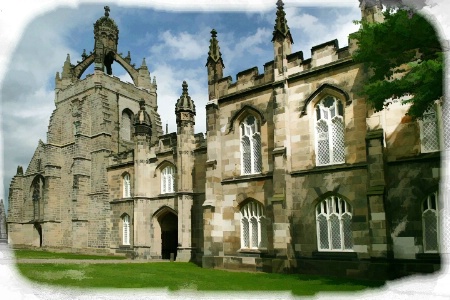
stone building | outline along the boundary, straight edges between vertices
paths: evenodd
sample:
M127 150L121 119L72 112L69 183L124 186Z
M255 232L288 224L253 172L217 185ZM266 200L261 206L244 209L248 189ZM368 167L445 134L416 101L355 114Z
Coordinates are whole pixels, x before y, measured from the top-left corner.
M189 95L187 83L183 81L181 95L176 104L177 133L164 134L157 109L156 82L152 81L145 60L138 69L130 64L130 55L123 57L117 53L118 29L108 11L94 24L95 46L91 54L84 54L82 62L72 65L68 56L61 73L55 79L56 107L50 119L47 142L40 142L26 172L20 168L11 183L8 220L9 242L16 246L35 247L66 251L128 255L137 259L174 258L180 261L194 261L205 267L256 270L271 272L295 271L309 273L380 278L396 277L418 272L432 272L439 269L439 210L442 206L439 200L441 107L439 102L426 113L423 121L413 121L405 115L407 107L394 102L387 111L374 112L357 91L366 76L361 65L356 64L351 57L356 45L339 48L337 39L312 47L310 58L305 59L302 52L291 53L293 41L286 19L282 1L278 1L273 37L274 59L265 64L261 75L256 67L237 73L235 82L223 74L225 58L221 55L216 31L212 30L206 66L209 100L206 106L207 135L194 134L196 107ZM380 8L361 1L362 17L370 21L381 21ZM132 76L133 84L122 82L111 74L111 64L115 60ZM81 76L90 64L94 64L94 73L81 80Z

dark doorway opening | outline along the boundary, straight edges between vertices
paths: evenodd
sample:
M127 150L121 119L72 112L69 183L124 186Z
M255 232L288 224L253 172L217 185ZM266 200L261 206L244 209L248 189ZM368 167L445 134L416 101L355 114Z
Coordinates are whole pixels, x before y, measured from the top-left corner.
M34 226L37 231L39 235L39 247L42 247L42 228L40 224L39 223L35 223Z
M170 259L170 254L173 253L174 255L174 259L176 259L178 243L178 220L175 214L169 212L162 217L160 221L161 229L162 259Z

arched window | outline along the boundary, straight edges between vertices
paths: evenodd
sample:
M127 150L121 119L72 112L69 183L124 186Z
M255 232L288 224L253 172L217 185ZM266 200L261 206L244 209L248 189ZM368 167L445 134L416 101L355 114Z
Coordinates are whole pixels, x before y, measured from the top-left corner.
M319 251L349 251L353 249L353 244L351 223L352 217L351 206L344 200L336 196L331 196L320 202L316 208L317 234L318 247Z
M124 198L128 198L131 197L131 185L130 176L127 172L123 177L123 196Z
M161 171L161 192L162 194L169 193L174 193L175 191L175 168L170 165L166 167Z
M345 161L344 127L343 112L343 105L341 101L331 96L327 96L318 103L315 108L316 118L315 133L316 131L316 162L317 166L344 163Z
M40 218L40 204L43 197L44 186L44 182L42 177L38 176L33 180L31 188L32 190L33 213L33 219L36 220Z
M131 114L128 110L124 110L122 113L121 122L121 128L120 130L122 140L131 141Z
M123 235L123 245L130 245L130 219L129 215L124 215L122 219Z
M240 125L241 143L241 175L261 173L262 169L261 144L261 139L260 130L259 126L258 121L253 115L248 115Z
M266 219L264 215L264 211L263 207L259 202L251 201L241 208L241 249L263 249L267 248L267 225Z
M421 122L420 131L421 145L422 153L432 152L439 151L439 136L438 121L437 116L436 105L432 105L428 110L424 112L423 117Z
M434 192L427 197L423 203L422 217L423 235L423 242L424 252L435 253L439 251L439 229L438 206L438 193Z

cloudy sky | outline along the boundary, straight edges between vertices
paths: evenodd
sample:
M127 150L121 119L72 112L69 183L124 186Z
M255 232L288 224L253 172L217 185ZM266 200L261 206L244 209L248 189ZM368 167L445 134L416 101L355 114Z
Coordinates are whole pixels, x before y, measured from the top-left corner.
M110 17L115 20L120 30L118 51L126 55L127 51L131 52L132 62L139 67L144 57L152 77L157 76L159 112L164 124L168 123L170 132L176 131L174 105L181 92L182 81L187 80L189 91L197 106L196 132L205 132L205 106L207 99L207 76L205 68L211 29L216 29L225 67L224 74L235 79L238 72L256 66L263 72L264 63L273 60L272 35L276 9L275 0L244 1L200 1L145 1L145 5L136 1L108 1L67 1L45 1L21 1L20 6L11 1L0 6L0 35L3 45L10 45L0 53L0 76L3 147L3 182L0 181L0 198L7 199L10 181L18 165L27 166L40 138L45 143L49 118L54 108L54 78L57 71L61 72L66 56L70 54L71 62L75 64L80 61L83 50L92 51L94 46L93 23L104 14L103 6L110 5ZM294 42L293 52L302 50L305 58L309 58L312 46L338 38L340 48L346 46L348 34L358 29L352 21L360 19L359 0L317 1L285 0L285 9ZM130 81L129 76L116 62L113 66L113 74L126 81ZM85 74L93 71L91 67Z

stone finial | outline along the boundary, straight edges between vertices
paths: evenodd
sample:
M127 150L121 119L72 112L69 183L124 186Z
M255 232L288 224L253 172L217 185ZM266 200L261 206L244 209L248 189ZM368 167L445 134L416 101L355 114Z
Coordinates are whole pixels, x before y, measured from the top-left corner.
M194 116L196 112L195 107L195 105L188 93L188 85L185 80L184 82L183 80L182 89L182 94L178 100L176 104L175 112L177 113L182 112L190 112L194 114Z
M217 38L217 31L214 29L212 29L211 32L211 36L209 50L208 54L207 65L209 62L213 62L215 63L219 61L222 63L222 67L223 65L224 67L223 62L221 55L220 49Z
M293 41L288 24L287 26L286 14L283 7L284 7L284 3L280 0L278 0L277 4L277 8L276 17L274 28L272 42L276 40L279 36L283 39L285 38L289 38L291 43L293 43Z
M105 13L105 17L109 17L109 14L110 10L109 6L104 6Z
M86 49L83 49L83 52L81 56L84 61L88 56L86 53Z
M134 120L133 122L135 134L136 136L141 135L151 136L151 131L152 125L150 116L146 110L145 107L145 102L142 98L139 102L140 109L134 116Z
M17 168L17 170L16 175L23 175L23 167L19 165Z
M66 58L66 62L70 63L70 54L67 54Z
M141 67L147 67L145 57L144 57L142 61Z

